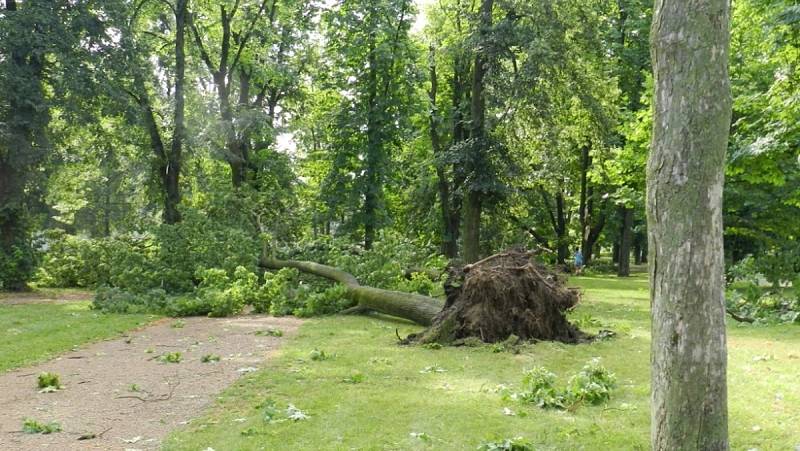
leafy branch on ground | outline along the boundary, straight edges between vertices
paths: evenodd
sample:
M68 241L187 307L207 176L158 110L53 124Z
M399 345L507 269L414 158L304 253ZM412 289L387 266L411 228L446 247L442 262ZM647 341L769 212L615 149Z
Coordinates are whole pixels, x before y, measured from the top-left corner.
M601 365L598 359L593 359L584 366L581 371L569 378L566 387L556 387L557 375L543 367L535 367L525 372L523 377L521 391L515 392L506 389L504 395L512 399L534 404L542 408L570 409L582 404L598 405L610 400L611 392L616 385L616 376Z

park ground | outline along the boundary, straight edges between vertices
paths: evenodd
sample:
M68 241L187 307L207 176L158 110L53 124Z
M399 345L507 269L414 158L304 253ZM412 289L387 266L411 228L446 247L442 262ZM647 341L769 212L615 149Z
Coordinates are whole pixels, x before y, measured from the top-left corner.
M399 346L396 338L420 329L411 323L378 316L334 316L308 320L269 357L258 364L259 370L231 377L232 386L209 398L205 409L196 410L164 439L164 450L250 450L361 449L366 450L471 449L507 438L524 437L539 450L647 449L649 440L649 304L646 276L639 274L626 280L607 275L573 278L570 283L583 289L583 300L570 318L589 333L608 328L617 334L612 339L583 344L538 343L521 346L517 353L494 346L433 349ZM753 325L728 322L730 435L733 450L792 450L800 445L800 376L800 327L793 325ZM25 373L29 366L52 358L86 342L112 339L131 329L143 333L168 321L146 316L96 314L86 302L10 304L0 299L0 371ZM595 357L617 376L618 383L607 405L579 406L569 410L546 410L502 396L518 388L525 370L540 365L557 374L562 382ZM197 383L202 374L188 372L180 377L183 385ZM193 328L169 328L177 337ZM70 418L59 418L68 425Z

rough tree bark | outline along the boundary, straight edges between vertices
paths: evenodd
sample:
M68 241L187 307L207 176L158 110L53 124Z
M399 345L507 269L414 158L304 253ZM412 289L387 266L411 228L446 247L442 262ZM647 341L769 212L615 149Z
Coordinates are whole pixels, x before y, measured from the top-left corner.
M655 79L653 142L647 170L647 198L652 316L651 446L655 450L725 450L729 448L727 419L726 344L723 273L722 200L725 155L731 118L731 98L728 65L730 8L728 0L657 0L650 41Z
M444 303L437 299L425 296L364 286L360 285L357 279L350 274L333 267L306 261L280 260L268 257L262 257L261 266L268 269L279 269L289 267L341 283L347 288L346 296L357 302L359 306L371 310L407 319L424 326L429 326L436 315L442 310Z

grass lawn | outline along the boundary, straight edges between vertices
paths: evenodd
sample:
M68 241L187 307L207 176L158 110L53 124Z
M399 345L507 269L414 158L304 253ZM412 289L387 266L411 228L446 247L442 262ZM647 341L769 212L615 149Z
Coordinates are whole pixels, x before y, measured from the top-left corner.
M118 315L98 313L89 309L90 301L78 301L60 304L25 304L7 305L0 298L0 372L50 359L64 352L88 342L109 338L152 321L155 317L148 315ZM58 294L48 292L47 296L53 296Z
M240 450L362 449L366 450L475 449L486 440L523 436L542 449L632 450L649 448L649 303L644 275L624 280L613 277L585 277L572 279L587 294L572 318L588 331L605 328L617 331L619 336L609 341L578 345L546 343L525 346L520 354L494 353L491 347L431 349L397 346L395 328L402 336L419 328L408 323L375 317L332 317L310 320L266 369L249 374L222 394L206 414L169 438L164 447L169 450L235 449ZM739 325L732 322L729 326L730 431L733 449L787 450L800 444L800 327ZM618 386L607 406L581 406L573 412L546 410L503 398L496 391L498 384L518 387L524 369L540 365L566 379L595 356L618 377ZM281 418L290 403L311 417L300 421L265 421L265 406L273 402ZM315 348L333 357L321 360L310 359ZM434 365L445 372L421 372ZM506 406L517 415L504 415Z

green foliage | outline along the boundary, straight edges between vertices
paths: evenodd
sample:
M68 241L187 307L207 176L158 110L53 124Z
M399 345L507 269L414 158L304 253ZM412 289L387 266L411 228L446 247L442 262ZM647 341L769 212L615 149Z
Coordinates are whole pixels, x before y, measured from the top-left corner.
M309 358L313 361L322 361L330 359L332 356L324 351L322 350L317 349L313 349L309 354Z
M567 398L565 393L555 388L556 375L543 367L536 367L525 372L522 381L522 387L520 392L516 393L516 397L521 400L526 402L531 403L543 408L565 408L567 404Z
M290 258L312 261L333 266L353 274L362 284L380 288L418 293L433 296L443 295L442 283L448 261L429 243L419 242L405 238L395 232L383 231L371 249L367 250L342 238L321 237L315 240L305 241L286 249L279 249L280 253ZM410 279L405 276L408 272Z
M321 292L310 292L304 302L302 306L294 311L295 316L306 317L336 313L345 309L351 307L355 304L352 300L346 299L345 295L347 288L341 285L336 285Z
M158 357L158 361L165 363L172 363L176 364L181 362L183 357L181 352L174 352L170 353L163 354Z
M557 378L555 374L542 367L536 367L525 372L522 382L521 391L512 394L512 397L538 406L542 408L555 408L564 409L582 403L594 405L609 401L611 390L616 386L616 379L615 375L602 366L597 359L593 359L583 367L581 371L570 378L565 388L560 389L555 386Z
M47 372L43 372L38 375L37 380L37 385L39 389L55 389L57 390L61 388L60 379L58 374L54 373Z
M290 281L294 280L298 277L299 273L296 269L290 268L284 268L276 272L265 272L263 278L263 282L253 303L255 313L275 313L286 310L279 307L290 295ZM275 305L275 312L271 309ZM285 314L291 313L287 311Z
M342 382L350 384L359 384L365 381L366 379L365 375L363 373L359 372L354 372L354 373L342 379Z
M58 422L41 423L33 419L28 418L23 421L22 431L27 434L42 434L44 435L63 431L62 430L61 426Z
M24 236L18 238L6 248L5 245L0 254L0 290L15 290L22 289L30 279L35 269L35 253L30 243L30 237Z
M760 282L766 266L762 260L763 256L756 258L748 256L736 264L728 267L726 276L728 283L726 294L726 308L739 316L761 322L777 322L800 323L800 275L795 274L795 278L790 287L781 287L778 282L782 279L773 279L773 284L771 288L761 286Z
M231 277L246 286L248 281L241 280L247 272L255 270L260 249L255 239L242 230L211 221L195 210L186 210L182 223L174 225L163 224L146 233L133 233L104 238L92 239L73 236L60 231L49 231L45 237L47 250L37 276L39 283L48 286L93 288L103 286L119 288L132 293L143 293L153 289L162 289L169 293L190 293L196 286L195 276L208 268L215 268L223 271L226 277ZM210 284L219 287L218 280L209 280ZM236 270L240 267L245 268L236 276ZM218 274L210 277L222 277Z
M201 357L201 362L204 363L212 363L219 362L221 358L220 357L219 355L211 354L207 354Z
M611 391L616 385L616 376L600 364L599 359L594 359L586 364L579 373L571 377L567 385L568 398L573 402L582 402L593 405L600 404L609 401L610 397Z

